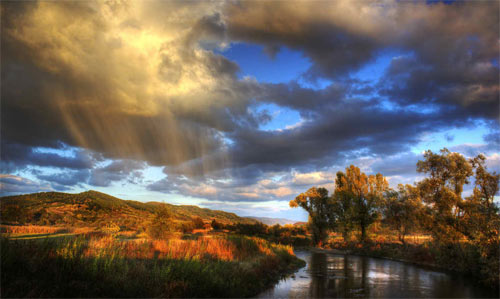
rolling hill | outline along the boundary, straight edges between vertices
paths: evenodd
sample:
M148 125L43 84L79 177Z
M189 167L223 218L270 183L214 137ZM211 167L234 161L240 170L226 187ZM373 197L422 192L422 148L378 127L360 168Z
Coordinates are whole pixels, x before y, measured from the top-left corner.
M264 224L269 225L273 225L277 224L281 225L292 224L296 223L297 221L292 220L284 218L277 218L263 217L247 216L249 217L244 217L246 218L253 219L258 221Z
M13 196L0 197L1 224L27 224L50 225L91 226L101 226L111 222L130 229L138 229L154 216L156 212L163 208L168 208L173 222L189 221L195 217L199 217L208 222L214 219L218 222L227 224L234 223L244 223L249 224L258 222L256 220L237 216L236 214L217 210L212 210L191 205L174 205L157 202L141 202L129 200L124 200L93 190L75 194L56 192L46 192Z

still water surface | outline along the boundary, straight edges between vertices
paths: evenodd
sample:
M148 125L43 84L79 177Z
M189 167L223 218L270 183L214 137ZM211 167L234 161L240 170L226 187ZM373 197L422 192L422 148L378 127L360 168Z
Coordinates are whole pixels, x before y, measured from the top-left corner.
M307 265L292 276L282 280L272 288L260 294L257 298L305 298L348 297L415 298L444 298L465 297L498 298L498 294L493 291L479 287L472 282L461 276L430 270L407 263L375 258L308 251L297 251L296 255L307 262Z

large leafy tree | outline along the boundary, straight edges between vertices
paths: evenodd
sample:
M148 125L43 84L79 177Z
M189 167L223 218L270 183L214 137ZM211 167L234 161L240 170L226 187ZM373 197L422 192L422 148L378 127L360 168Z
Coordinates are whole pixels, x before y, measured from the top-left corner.
M432 220L429 224L429 228L432 232L435 239L439 241L451 241L458 242L463 235L462 224L459 222L465 213L465 203L462 197L463 186L469 183L470 178L473 174L473 164L460 154L451 152L445 148L438 154L428 150L424 155L424 160L417 163L417 171L430 175L418 183L418 187L423 200L431 207L430 211Z
M337 179L336 193L344 195L346 200L351 199L352 204L353 214L351 218L353 222L359 226L361 232L360 241L363 242L366 240L366 232L368 227L379 218L384 199L384 194L389 188L387 180L381 174L371 175L367 175L358 168L352 165L345 169L345 173L341 172L337 174Z
M406 244L405 239L406 236L417 228L422 220L423 212L424 208L417 189L415 186L398 184L398 190L391 190L387 192L387 196L385 204L384 214L386 223L393 229L397 231L399 240L404 244Z
M483 244L485 243L498 242L498 238L500 225L499 209L494 202L494 198L499 190L500 174L488 172L485 163L486 158L481 154L469 161L475 169L475 184L472 195L466 198L464 206L463 225L463 229L467 237L473 241Z
M289 205L293 208L300 207L307 211L309 215L309 219L308 223L310 231L311 231L314 244L321 245L324 241L326 239L330 221L329 219L330 199L328 196L328 190L324 188L318 188L314 187L297 196L295 199L290 201Z
M339 171L336 175L336 187L334 193L332 197L331 210L331 226L341 232L343 237L344 241L349 242L350 240L351 233L354 228L353 217L354 219L354 206L353 199L350 192L344 188L345 177L344 173Z

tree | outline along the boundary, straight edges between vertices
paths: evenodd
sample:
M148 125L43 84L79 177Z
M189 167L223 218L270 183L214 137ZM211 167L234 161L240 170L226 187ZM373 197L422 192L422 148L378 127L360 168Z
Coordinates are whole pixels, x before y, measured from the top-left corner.
M344 178L345 174L341 171L337 172L336 184L336 188L332 197L331 210L332 215L330 217L331 222L330 226L338 230L342 233L343 238L345 242L349 242L351 233L354 227L353 219L354 217L354 209L353 200L350 192L347 192L344 187L343 182L345 182Z
M494 202L494 198L499 190L500 174L492 173L488 172L485 165L486 158L481 154L469 161L475 169L475 184L472 195L465 200L464 209L463 226L467 231L466 236L473 241L483 243L490 243L498 240L500 222L499 209Z
M469 179L473 174L473 164L460 154L451 152L445 148L440 151L440 154L436 154L429 150L424 154L424 161L417 162L417 171L423 173L429 174L429 177L418 183L418 187L423 200L430 206L431 220L429 230L431 230L435 239L439 241L449 242L448 241L458 242L463 235L464 230L463 226L460 222L465 213L465 204L462 197L463 186L469 183Z
M363 242L366 240L366 231L369 226L379 218L379 211L382 205L384 197L384 193L388 190L388 184L385 178L380 174L367 176L365 173L361 172L359 168L352 165L348 169L347 167L345 173L340 172L337 175L338 180L336 188L336 192L345 196L345 200L351 199L352 204L353 214L351 218L353 222L359 226L361 231L360 241Z
M167 238L172 233L173 229L173 224L172 224L170 211L166 205L161 205L156 212L150 224L147 228L147 232L152 238L159 239L163 239Z
M294 200L290 201L289 205L293 208L300 207L307 211L309 215L308 225L312 235L313 243L317 245L321 245L327 237L327 231L329 227L329 218L330 200L328 196L328 191L324 188L318 188L314 187L297 196Z
M423 206L417 188L410 185L402 185L400 184L397 191L391 190L387 192L387 197L384 210L385 220L390 227L398 232L398 238L404 246L406 235L412 232L419 226L419 222L421 218Z

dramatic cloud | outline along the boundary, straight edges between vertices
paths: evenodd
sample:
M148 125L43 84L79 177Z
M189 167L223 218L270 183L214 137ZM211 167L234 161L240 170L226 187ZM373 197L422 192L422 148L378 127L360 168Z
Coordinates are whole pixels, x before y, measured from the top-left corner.
M93 169L90 175L89 184L95 186L108 186L114 181L120 181L126 178L129 183L139 183L142 179L142 171L147 165L143 162L136 161L130 160L116 160L106 166Z
M285 201L313 185L332 187L335 172L353 163L370 172L380 172L391 177L391 183L415 181L415 162L422 157L412 152L426 134L443 134L449 130L485 127L491 130L480 145L456 144L462 137L446 133L441 145L454 144L453 149L469 156L482 152L498 162L499 110L499 7L497 1L476 1L428 4L423 2L362 1L230 1L226 2L140 1L5 2L1 4L1 76L2 80L1 145L2 189L28 192L32 190L111 187L117 183L139 185L146 190L206 199L219 203ZM243 72L240 63L224 56L235 45L260 45L272 60L285 48L296 52L310 64L291 81L264 82ZM274 112L259 108L271 105L298 115L296 121L264 130L262 126L275 121ZM376 77L363 75L363 67L376 68Z
M47 184L43 185L28 179L20 177L14 175L0 174L0 195L7 195L17 193L24 193L45 191L49 191L53 189L51 186Z

